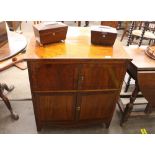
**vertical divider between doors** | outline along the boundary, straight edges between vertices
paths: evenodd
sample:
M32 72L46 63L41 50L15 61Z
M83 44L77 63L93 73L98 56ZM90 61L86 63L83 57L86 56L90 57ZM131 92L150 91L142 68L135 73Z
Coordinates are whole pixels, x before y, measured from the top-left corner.
M81 101L80 93L81 92L77 91L76 98L76 107L75 105L76 109L75 107L76 113L76 121L78 121L80 116L80 107L79 109ZM77 90L80 90L81 88L81 81L82 83L81 76L82 68L82 64L78 64L78 75L77 86Z

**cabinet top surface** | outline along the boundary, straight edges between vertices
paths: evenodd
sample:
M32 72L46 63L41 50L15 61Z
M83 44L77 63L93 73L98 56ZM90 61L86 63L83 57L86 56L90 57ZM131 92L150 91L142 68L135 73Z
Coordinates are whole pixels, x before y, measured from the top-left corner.
M56 59L62 59L66 58L66 59L70 58L75 59L97 59L95 58L104 59L131 59L120 42L116 39L115 43L113 47L104 46L92 45L91 42L91 32L90 28L82 27L69 27L65 41L60 43L54 43L42 46L41 46L36 42L35 37L32 38L28 46L25 59L38 59L42 58L51 59L49 58Z
M139 70L155 70L155 60L154 60L150 58L145 54L145 49L146 51L147 46L142 46L138 47L137 45L131 45L127 47L125 47L125 50L132 59L133 59L132 62L137 68Z

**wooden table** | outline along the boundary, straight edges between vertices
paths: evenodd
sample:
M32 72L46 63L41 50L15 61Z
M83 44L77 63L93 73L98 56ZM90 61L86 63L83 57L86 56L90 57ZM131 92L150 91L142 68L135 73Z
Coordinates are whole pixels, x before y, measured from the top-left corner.
M37 127L39 132L44 125L60 126L76 126L98 124L105 123L107 128L109 127L120 91L128 63L131 61L120 42L116 40L114 47L109 47L92 45L90 41L90 28L74 27L69 27L65 42L51 44L41 47L36 43L35 38L31 40L26 53L26 58L28 66L29 76L32 94L33 104Z
M21 55L20 54L22 51L23 53L27 45L27 42L24 36L20 34L13 32L8 32L8 42L5 44L0 48L0 72L7 69L8 68L22 61L23 61L23 56ZM8 99L4 94L4 90L8 91L12 91L14 88L14 86L12 86L8 87L6 84L2 83L0 83L0 96L4 102L11 113L12 118L17 119L20 117L14 112Z
M131 58L133 58L132 62L128 65L128 67L127 71L131 77L135 80L135 89L134 89L130 98L130 102L124 108L121 102L121 99L118 103L120 109L122 113L121 124L122 126L124 122L127 121L131 113L133 108L134 102L138 95L138 92L141 91L144 97L147 99L148 103L146 107L144 112L148 114L152 111L153 108L155 108L155 60L154 60L150 58L145 54L145 50L147 46L142 46L138 47L137 45L130 45L129 47L125 47L126 52L128 53Z

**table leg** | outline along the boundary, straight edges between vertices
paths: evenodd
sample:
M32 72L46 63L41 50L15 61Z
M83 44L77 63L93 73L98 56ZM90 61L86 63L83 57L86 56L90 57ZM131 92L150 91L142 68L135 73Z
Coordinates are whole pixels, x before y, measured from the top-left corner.
M81 21L78 21L78 27L82 26L81 25Z
M14 112L8 99L3 93L4 93L4 90L11 91L14 89L14 86L10 86L9 88L6 84L0 84L0 96L4 102L11 114L11 117L16 120L20 119L19 118L18 114L17 114Z
M135 84L135 88L133 92L132 93L131 97L130 98L130 102L127 104L123 113L123 115L121 119L120 125L122 126L124 122L126 122L127 121L129 117L131 112L132 112L134 101L135 101L139 91L139 88L137 80L136 80Z

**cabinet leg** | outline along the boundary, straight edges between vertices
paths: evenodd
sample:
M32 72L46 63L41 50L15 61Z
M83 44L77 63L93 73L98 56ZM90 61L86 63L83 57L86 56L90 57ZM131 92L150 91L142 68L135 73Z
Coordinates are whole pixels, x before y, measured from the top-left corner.
M133 92L132 93L131 98L130 96L130 101L126 106L121 119L120 123L121 127L125 121L126 122L127 121L129 117L131 112L132 112L134 101L135 101L138 94L139 90L138 82L136 80L135 84L135 88Z
M148 103L146 107L144 112L147 114L150 114L152 112L152 108L150 104Z
M37 124L37 131L40 132L42 128L43 127L39 124Z
M111 121L106 123L105 122L106 129L108 129L110 125Z
M13 110L9 101L7 97L3 94L4 90L11 91L14 89L14 86L9 87L5 84L0 84L0 96L4 102L11 114L11 117L16 120L20 119L19 118L18 114L16 114Z

